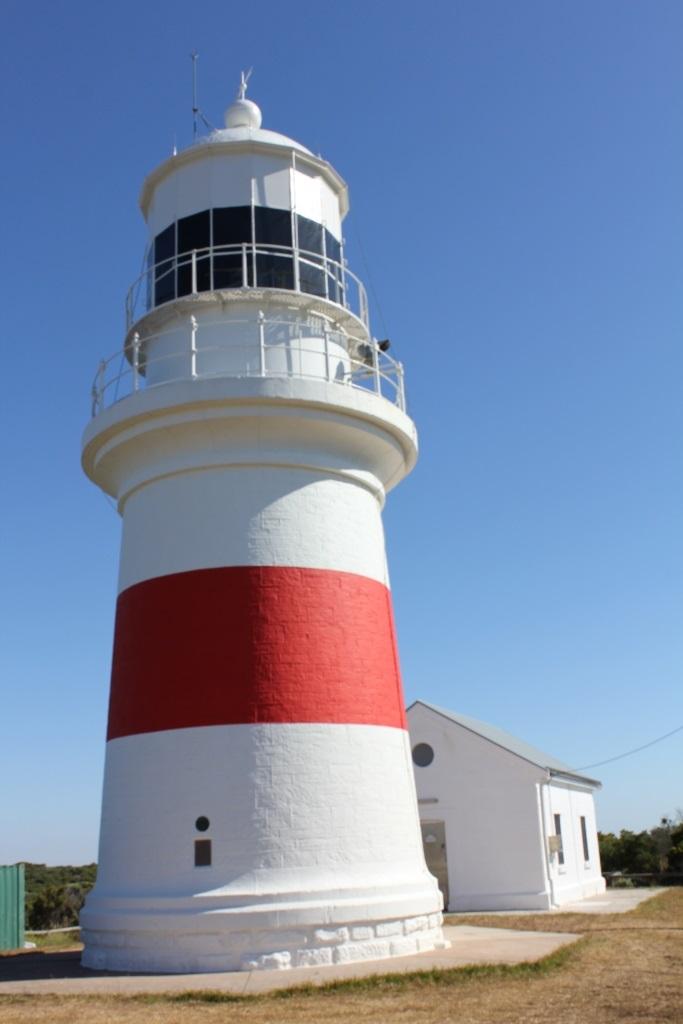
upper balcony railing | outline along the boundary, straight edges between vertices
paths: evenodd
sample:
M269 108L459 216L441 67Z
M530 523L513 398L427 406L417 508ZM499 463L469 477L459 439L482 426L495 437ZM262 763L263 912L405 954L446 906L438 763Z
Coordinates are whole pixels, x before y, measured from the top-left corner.
M187 321L155 333L129 335L125 348L100 363L92 388L92 416L96 416L106 408L139 391L171 382L215 378L294 378L319 380L374 393L405 411L404 377L402 364L385 353L374 340L369 342L331 328L323 317L313 315L308 322L267 319L261 314L247 321L230 318L202 319L190 315Z
M367 295L363 284L344 264L323 255L294 247L250 242L199 249L164 260L150 267L138 277L129 290L126 300L127 329L153 309L178 298L217 290L278 288L316 296L336 304L351 313L369 330L369 321Z

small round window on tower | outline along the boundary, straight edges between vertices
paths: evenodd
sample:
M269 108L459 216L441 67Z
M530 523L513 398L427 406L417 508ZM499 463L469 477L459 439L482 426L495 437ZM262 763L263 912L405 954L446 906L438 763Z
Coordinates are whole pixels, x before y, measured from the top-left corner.
M419 743L412 749L412 757L415 764L420 767L425 767L431 764L434 758L434 750L428 743Z
M207 816L201 816L196 819L195 824L196 829L200 832L204 832L208 830L210 826L210 822Z

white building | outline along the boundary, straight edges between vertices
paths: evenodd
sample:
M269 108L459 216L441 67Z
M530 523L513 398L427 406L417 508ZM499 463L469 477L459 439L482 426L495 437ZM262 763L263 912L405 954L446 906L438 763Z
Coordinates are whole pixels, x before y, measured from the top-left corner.
M424 845L428 866L439 881L446 910L469 911L547 909L603 892L606 886L601 874L593 794L601 783L573 772L569 767L498 728L417 700L407 710Z

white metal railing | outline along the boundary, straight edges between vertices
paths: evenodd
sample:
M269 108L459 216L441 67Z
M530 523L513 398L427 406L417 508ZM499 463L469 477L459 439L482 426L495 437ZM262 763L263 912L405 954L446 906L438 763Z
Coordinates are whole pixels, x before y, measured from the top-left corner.
M126 321L128 329L150 310L178 298L203 292L226 289L251 289L274 287L318 296L345 308L369 327L367 294L361 280L342 263L321 254L297 248L256 242L203 248L163 260L150 267L137 278L128 291L126 299Z
M106 408L138 391L175 381L225 377L240 378L292 377L318 379L371 392L406 410L403 365L380 349L376 341L365 341L329 327L323 318L316 317L309 323L281 320L268 320L260 313L251 320L224 319L205 321L192 316L186 324L152 334L130 333L124 349L101 361L92 385L92 417L96 416Z

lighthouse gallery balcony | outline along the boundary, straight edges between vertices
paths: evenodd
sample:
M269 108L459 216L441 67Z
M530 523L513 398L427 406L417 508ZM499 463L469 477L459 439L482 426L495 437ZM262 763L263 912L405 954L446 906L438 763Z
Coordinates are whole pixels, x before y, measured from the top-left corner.
M252 206L212 208L174 221L154 238L148 250L146 271L131 285L126 302L127 327L154 308L192 293L240 288L275 288L300 292L332 302L358 318L367 329L369 321L367 295L361 282L346 266L341 245L327 229L316 222L293 211Z
M369 334L367 296L361 281L341 262L325 254L331 243L320 228L318 242L309 232L308 236L323 252L261 242L209 246L166 257L150 266L130 287L126 300L127 337L123 348L100 362L92 387L92 416L139 390L171 381L212 377L297 377L319 379L373 392L406 411L403 365L389 356ZM262 297L267 308L268 292L292 291L299 299L312 297L307 309L269 316L260 311L243 316L236 315L237 303L243 311L253 309L253 299ZM156 330L154 314L172 310L180 301L201 303L211 313L191 316L188 322ZM235 311L230 315L216 314L213 298L229 292ZM157 238L150 251L163 252L179 244L181 220L173 228L173 243L169 235L161 247ZM214 225L218 214L239 214L240 210L211 210ZM286 211L259 211L268 214ZM339 306L339 319L333 312Z

